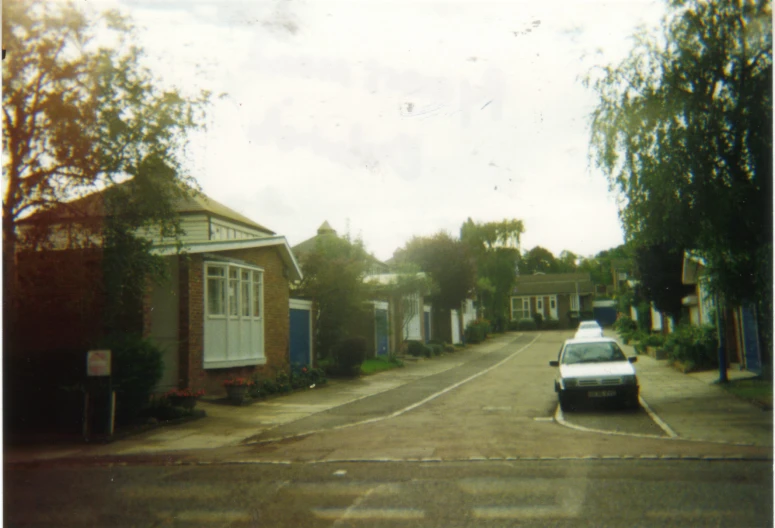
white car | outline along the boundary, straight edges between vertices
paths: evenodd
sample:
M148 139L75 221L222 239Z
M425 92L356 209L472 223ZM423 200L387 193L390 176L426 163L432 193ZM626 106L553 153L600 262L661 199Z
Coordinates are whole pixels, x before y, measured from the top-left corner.
M555 390L558 394L560 406L563 411L572 409L577 403L614 400L623 403L627 408L639 408L639 386L633 363L637 362L637 357L627 357L614 339L604 337L571 339L566 340L560 352L558 361L551 361L550 366L559 367L559 374L554 383Z
M574 338L595 337L603 337L602 329L599 324L595 321L584 321L580 323Z

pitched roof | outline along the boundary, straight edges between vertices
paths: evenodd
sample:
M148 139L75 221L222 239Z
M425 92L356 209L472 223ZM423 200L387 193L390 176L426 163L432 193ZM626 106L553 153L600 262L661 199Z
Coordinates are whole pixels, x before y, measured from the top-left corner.
M544 295L573 293L586 294L592 294L595 290L594 285L588 273L564 273L560 274L552 274L522 275L517 277L515 286L512 293L515 295Z
M173 198L173 208L180 214L203 213L213 215L229 221L239 223L251 228L259 230L271 235L276 233L243 215L200 192L192 194L188 193ZM59 204L51 209L24 219L19 223L33 222L39 219L44 219L48 221L65 220L73 220L79 218L104 216L104 193L113 187L109 187L72 201ZM116 185L121 186L129 185L131 180Z

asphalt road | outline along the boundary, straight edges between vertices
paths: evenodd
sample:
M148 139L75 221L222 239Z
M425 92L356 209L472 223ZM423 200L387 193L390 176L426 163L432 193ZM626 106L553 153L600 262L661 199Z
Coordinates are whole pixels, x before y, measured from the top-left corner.
M772 527L772 472L768 462L624 461L546 461L524 462L295 464L291 466L263 465L230 465L178 467L108 467L10 470L5 473L5 526L18 527L250 527L378 527L581 526Z
M286 425L252 439L241 447L184 454L72 461L63 460L6 467L4 475L4 509L6 526L135 526L140 527L369 526L772 526L772 460L708 461L699 457L746 453L742 447L670 439L645 410L625 411L612 408L591 408L564 414L565 426L553 420L558 408L552 382L556 371L547 365L556 355L564 335L555 332L541 336L521 336L465 364L382 393ZM604 435L583 428L607 431Z

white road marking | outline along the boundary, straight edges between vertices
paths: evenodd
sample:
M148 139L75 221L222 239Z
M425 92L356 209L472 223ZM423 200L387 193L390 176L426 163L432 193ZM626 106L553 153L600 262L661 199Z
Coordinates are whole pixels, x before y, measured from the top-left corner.
M399 493L400 489L400 483L388 483L380 484L365 482L334 482L328 481L324 483L296 483L290 489L294 492L300 492L305 494L326 495L363 495L368 493L372 495L391 495Z
M245 522L249 521L253 518L249 512L242 510L221 511L215 510L185 510L181 511L175 511L159 512L154 515L161 519L173 519L177 521L192 522L202 522L202 523L223 525L224 523L237 522Z
M554 417L550 416L548 417L534 417L535 422L536 421L543 422L552 422L554 421Z
M639 396L639 400L642 406L652 420L660 427L665 431L668 436L674 438L678 437L678 434L665 422L657 415L653 411L647 403L643 398Z
M657 435L640 433L631 433L616 431L611 431L586 427L570 423L565 420L564 415L559 405L558 406L555 413L555 421L559 424L569 428L585 432L587 432L607 435L637 437L640 438L649 438L666 440L667 439L673 439L678 440L678 437L666 437L661 435Z
M421 519L425 517L425 510L412 509L390 508L351 509L333 508L314 508L310 511L317 517L322 519L331 520L406 520Z
M516 519L531 518L529 519L552 517L550 518L562 517L566 518L579 516L578 514L560 509L552 506L536 506L510 507L496 506L494 507L476 507L472 508L472 513L475 518L484 519Z

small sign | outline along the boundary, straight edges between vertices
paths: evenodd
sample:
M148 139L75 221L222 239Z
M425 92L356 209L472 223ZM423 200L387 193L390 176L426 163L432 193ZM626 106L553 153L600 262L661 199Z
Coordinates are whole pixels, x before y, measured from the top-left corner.
M87 352L87 376L111 376L111 350L93 350Z

